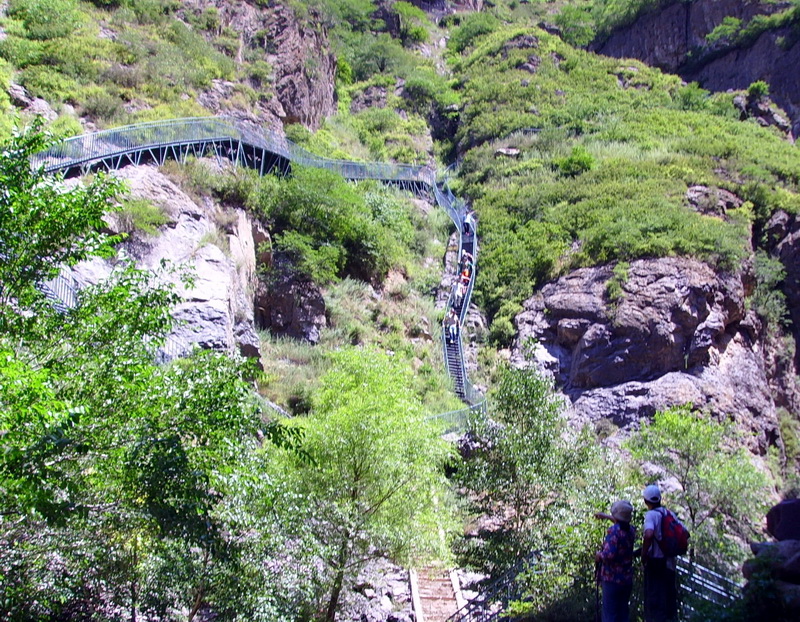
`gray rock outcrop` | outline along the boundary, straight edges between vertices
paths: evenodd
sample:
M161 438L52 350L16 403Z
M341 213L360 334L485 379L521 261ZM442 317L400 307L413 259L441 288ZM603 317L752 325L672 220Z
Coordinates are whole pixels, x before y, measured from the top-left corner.
M362 622L413 622L415 618L413 609L408 571L397 566L384 559L373 559L366 564L353 583L343 592L340 617L345 620L358 620Z
M194 283L189 287L179 286L183 300L173 314L178 322L174 330L175 339L179 342L220 350L237 350L245 356L259 357L259 340L254 330L252 297L255 281L253 226L245 213L240 210L223 218L215 205L198 205L175 184L153 167L126 167L118 172L119 176L128 180L133 196L149 200L163 209L170 221L156 236L138 237L129 250L142 267L156 270L163 260L176 265L189 267L194 274Z
M572 404L572 417L580 423L594 423L608 418L621 427L637 427L639 420L667 407L689 403L719 419L733 418L742 429L752 432L748 437L752 450L762 453L778 438L778 423L760 345L756 339L758 320L746 311L744 279L736 274L718 274L706 264L683 257L632 261L618 299L609 301L608 284L615 277L610 266L580 269L543 287L541 291L524 303L524 311L516 317L518 336L510 360L520 366L534 364L550 373Z
M301 123L313 130L318 129L324 119L336 112L335 87L336 60L332 52L325 27L316 11L310 8L301 20L286 3L276 3L232 2L225 0L185 0L183 10L199 12L211 7L217 8L221 24L239 34L239 56L246 50L258 51L272 67L273 73L269 86L253 82L253 88L274 95L258 102L249 110L231 106L230 101L234 84L218 80L199 98L200 103L216 114L223 113L276 128L282 123Z
M151 270L176 286L182 300L172 312L176 322L168 341L167 357L180 356L196 346L224 351L237 351L245 356L260 357L260 343L254 327L252 294L255 284L255 245L253 229L258 229L241 209L224 215L211 203L199 205L156 168L151 166L128 166L116 172L117 176L127 181L132 197L146 200L159 207L169 221L154 235L135 233L123 244L123 251L133 259L140 268ZM76 265L74 276L79 285L100 282L109 274L111 267L100 259ZM194 280L188 287L180 278L180 271L186 268ZM165 272L161 267L162 262L179 269L175 273ZM111 227L117 227L113 213L109 218Z
M7 91L12 104L18 108L22 109L22 112L33 117L40 116L46 120L52 122L58 117L58 113L43 99L38 97L32 97L24 87L18 84L10 82Z

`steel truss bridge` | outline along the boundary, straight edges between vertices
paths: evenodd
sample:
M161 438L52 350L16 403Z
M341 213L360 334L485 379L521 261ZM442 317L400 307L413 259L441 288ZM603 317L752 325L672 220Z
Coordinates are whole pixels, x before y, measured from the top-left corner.
M213 156L257 171L262 175L273 173L289 175L294 166L322 168L333 171L349 181L377 180L434 201L447 212L457 228L459 241L458 258L463 248L473 255L473 267L477 261L477 246L474 225L469 236L464 234L463 222L467 206L450 191L446 174L440 178L435 170L428 166L353 161L327 158L316 155L295 144L280 133L225 117L200 117L161 121L127 126L69 138L34 156L31 163L49 173L60 173L67 177L82 175L100 170L111 171L130 165L154 164L161 166L169 159L184 161L189 157ZM445 363L456 394L467 404L465 408L437 415L450 430L463 429L471 412L485 410L485 397L471 385L466 374L461 330L458 339L449 342L446 338L446 331L442 329L442 343ZM64 279L45 284L46 291L58 305L73 306L76 298L73 286ZM454 291L448 301L448 308L456 308L460 326L464 326L475 279L475 272L473 268L466 294L456 307Z

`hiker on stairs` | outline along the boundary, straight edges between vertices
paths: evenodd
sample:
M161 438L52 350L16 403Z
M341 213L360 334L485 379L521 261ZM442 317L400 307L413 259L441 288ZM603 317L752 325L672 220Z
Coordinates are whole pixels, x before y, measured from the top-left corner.
M459 319L454 308L451 308L445 319L444 324L448 343L453 343L458 339Z

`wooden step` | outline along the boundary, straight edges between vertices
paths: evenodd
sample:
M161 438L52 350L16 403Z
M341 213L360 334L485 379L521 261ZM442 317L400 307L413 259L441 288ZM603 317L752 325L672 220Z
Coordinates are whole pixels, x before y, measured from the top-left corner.
M418 572L418 589L424 622L446 622L447 618L456 612L458 608L454 591L449 572L445 569L433 567L427 567Z

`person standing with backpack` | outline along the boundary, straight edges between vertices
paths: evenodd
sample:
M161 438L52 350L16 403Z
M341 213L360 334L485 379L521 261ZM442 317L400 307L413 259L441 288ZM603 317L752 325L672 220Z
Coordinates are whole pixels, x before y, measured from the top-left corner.
M643 499L648 509L645 515L642 551L642 561L644 572L644 596L645 622L667 622L676 620L677 611L676 562L675 556L685 554L688 541L688 532L671 511L661 505L661 492L657 485L647 485L643 492Z

